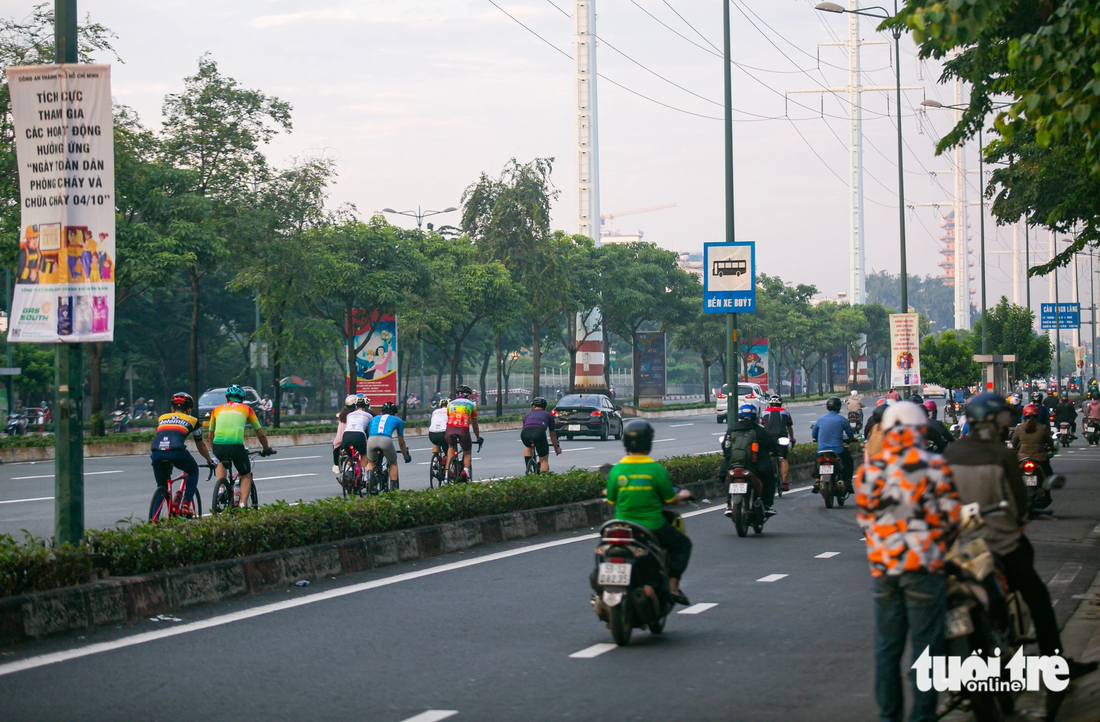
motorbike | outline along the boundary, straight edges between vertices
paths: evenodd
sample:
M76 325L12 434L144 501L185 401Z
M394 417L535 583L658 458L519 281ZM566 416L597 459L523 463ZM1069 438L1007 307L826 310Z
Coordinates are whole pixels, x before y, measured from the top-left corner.
M1060 445L1064 448L1070 447L1073 437L1070 428L1070 424L1067 422L1060 422L1058 429L1057 438Z
M25 434L26 419L22 413L14 412L8 415L8 421L6 429L6 433L9 437L14 436L21 436Z
M861 433L862 425L862 412L850 411L847 416L848 423L853 434L858 435Z
M960 515L960 534L945 556L945 570L947 574L947 608L945 620L946 653L965 660L973 654L990 655L990 650L999 649L1001 661L1010 659L1021 646L1034 641L1026 635L1032 619L1020 593L1010 590L987 543L980 537L966 541L967 532L975 531L984 524L982 516L1007 510L1010 503L1003 501L997 504L982 508L976 502L963 506ZM969 691L964 687L949 698L944 714L960 706L965 699L969 701L970 709L979 722L999 722L1014 710L1014 696L1009 692L981 690Z
M647 527L620 520L610 520L601 526L599 543L595 550L596 568L590 573L590 584L594 593L590 600L596 614L611 630L615 643L621 646L628 645L634 628L647 629L653 634L661 634L674 605L668 591L669 577L667 563L667 554L654 534ZM683 530L683 521L679 514L665 508L663 514L668 522Z
M756 534L761 534L768 517L764 513L762 498L763 494L762 483L750 467L741 463L735 463L729 470L727 477L728 489L727 507L739 537L746 537L750 526ZM784 447L790 445L789 438L780 438L776 442ZM776 475L776 484L782 483Z
M128 431L130 419L131 421L130 415L126 410L118 409L112 413L114 433L123 433Z
M1065 481L1063 476L1056 474L1045 476L1043 468L1037 460L1026 457L1019 462L1028 496L1030 512L1033 516L1044 513L1051 513L1046 510L1052 502L1052 489L1063 488Z
M1084 422L1084 435L1090 446L1100 444L1100 419L1090 418L1086 418Z
M833 509L834 499L838 506L843 506L849 495L849 491L846 480L842 478L842 464L837 453L830 451L819 451L817 458L819 485L819 492L823 498L826 508Z

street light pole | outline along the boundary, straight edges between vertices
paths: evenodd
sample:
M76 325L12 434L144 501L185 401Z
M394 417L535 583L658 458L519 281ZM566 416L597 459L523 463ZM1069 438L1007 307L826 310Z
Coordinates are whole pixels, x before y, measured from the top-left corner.
M985 229L985 216L984 199L985 195L983 151L984 151L982 126L979 126L978 136L979 140L979 184L980 206L980 256L982 317L981 321L982 343L982 354L988 354L987 319L986 272Z
M728 0L721 0L723 7L724 92L724 125L726 242L735 242L733 168L733 150L731 52L730 11ZM737 419L737 406L739 398L739 360L737 330L737 313L727 313L726 321L727 385L727 428L731 430Z

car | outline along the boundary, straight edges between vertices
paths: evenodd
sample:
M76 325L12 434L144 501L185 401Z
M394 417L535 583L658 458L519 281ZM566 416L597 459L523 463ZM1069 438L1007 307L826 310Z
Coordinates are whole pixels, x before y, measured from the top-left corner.
M596 436L605 441L612 435L617 441L623 437L623 420L620 411L621 407L615 404L606 396L599 394L572 394L565 396L557 402L551 413L555 416L558 435L570 441L575 436Z
M225 392L228 387L217 387L206 390L198 399L198 417L207 421L214 408L225 403ZM249 386L241 386L246 395L244 402L250 406L259 414L261 398L254 388Z
M923 396L926 398L935 397L946 398L947 392L943 386L936 384L923 384Z
M761 415L767 404L767 394L758 383L741 382L738 388L739 393L738 406L750 403L757 407L758 415ZM717 424L727 423L728 395L728 384L724 384L716 394L716 406Z

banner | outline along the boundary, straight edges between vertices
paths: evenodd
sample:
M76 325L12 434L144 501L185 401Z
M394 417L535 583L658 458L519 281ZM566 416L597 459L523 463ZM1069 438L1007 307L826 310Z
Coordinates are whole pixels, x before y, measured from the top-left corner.
M54 343L59 342L112 341L115 309L115 217L113 128L109 65L10 66L6 71L11 98L22 212L16 275L8 333L8 342Z
M1076 367L1079 373L1083 370L1086 362L1086 347L1079 346L1074 348Z
M914 312L904 314L891 314L889 318L891 345L891 370L890 383L892 387L921 385L919 350L919 315Z
M642 397L654 397L663 398L666 392L666 370L665 333L637 333L636 338L637 347L641 351L639 360L637 396Z
M394 315L381 315L377 310L369 312L358 308L353 316L354 334L351 338L357 352L355 356L356 366L355 393L367 394L375 408L388 401L398 403L399 386L397 369L398 365L396 321Z
M744 377L747 382L759 384L764 391L768 391L768 369L769 359L767 338L759 338L752 341L752 345L748 348L745 359L746 363Z

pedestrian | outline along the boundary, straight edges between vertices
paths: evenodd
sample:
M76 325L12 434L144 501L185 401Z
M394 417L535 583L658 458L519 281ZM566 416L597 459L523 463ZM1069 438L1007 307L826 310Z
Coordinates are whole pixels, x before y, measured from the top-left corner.
M864 531L872 580L875 617L875 694L882 722L902 722L904 703L901 662L908 637L914 661L927 649L930 656L945 655L944 619L946 612L946 581L943 571L946 544L956 531L960 509L951 473L943 458L924 450L927 415L913 402L895 402L882 415L883 448L859 469L856 482L857 518ZM909 722L931 722L937 719L937 691L921 692L916 685L916 671L910 668L913 702Z

